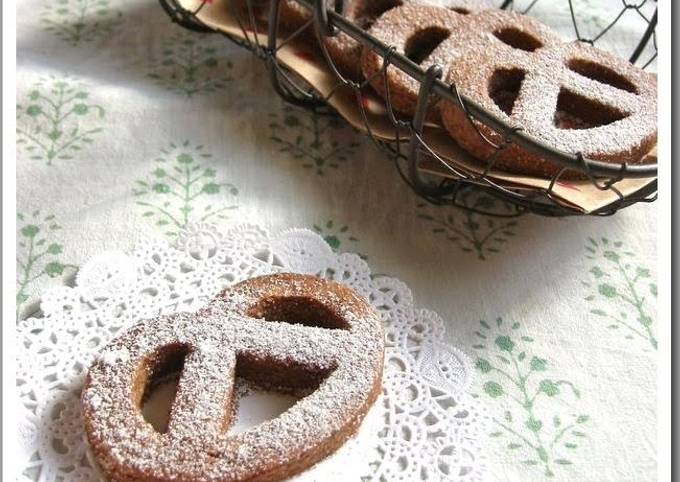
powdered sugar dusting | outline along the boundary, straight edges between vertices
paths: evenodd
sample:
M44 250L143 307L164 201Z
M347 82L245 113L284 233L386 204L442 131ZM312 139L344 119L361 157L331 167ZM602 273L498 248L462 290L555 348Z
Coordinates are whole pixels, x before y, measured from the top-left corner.
M130 358L130 352L125 348L121 348L119 349L111 349L102 351L99 356L98 360L105 364L110 365L127 362Z
M652 75L612 55L585 44L574 42L556 48L539 63L540 69L530 76L526 85L527 95L521 97L513 117L532 135L563 151L572 153L581 152L587 157L624 162L636 162L647 152L656 138L656 81ZM558 97L563 88L593 103L593 108L617 112L622 118L614 122L583 129L561 129L554 124L554 115L558 107ZM591 60L599 65L621 73L637 87L637 93L628 92L602 82L590 79L566 68L565 63L574 58Z
M254 474L270 471L289 475L301 470L332 450L358 426L377 393L382 369L383 337L380 321L364 301L350 291L314 278L294 275L275 275L243 283L224 293L208 307L195 314L184 313L142 322L112 342L106 351L129 350L128 361L112 364L98 360L91 368L83 395L84 415L88 437L105 471L115 480L129 480L133 475L142 473L149 480L166 480L180 477L195 480L242 480ZM319 388L278 417L236 435L226 433L224 421L230 419L234 376L239 357L264 362L270 361L330 373L320 384ZM186 346L187 354L167 434L158 434L143 419L134 401L131 383L159 349L168 346ZM258 320L245 316L245 311L260 300L274 294L281 296L310 296L333 310L346 321L349 329L334 329Z
M533 137L560 151L573 154L580 153L588 158L618 162L638 163L656 142L656 80L654 76L613 55L581 42L563 42L545 27L525 16L503 12L484 12L470 17L472 21L452 34L442 48L453 48L465 39L469 49L451 63L447 80L468 97ZM474 155L483 159L493 154L494 149L484 142L457 107L447 102L441 102L442 118L452 136ZM491 98L488 87L492 75L501 69L514 69L523 73L523 79L511 113L504 112ZM528 51L508 45L492 34L502 27L514 27L540 41L541 47ZM531 162L546 163L536 155L515 145L499 153L497 165L527 167ZM592 78L569 68L571 61L588 63L596 75ZM636 88L634 92L607 81L607 77L621 77ZM499 134L479 122L478 129L497 142L501 141Z

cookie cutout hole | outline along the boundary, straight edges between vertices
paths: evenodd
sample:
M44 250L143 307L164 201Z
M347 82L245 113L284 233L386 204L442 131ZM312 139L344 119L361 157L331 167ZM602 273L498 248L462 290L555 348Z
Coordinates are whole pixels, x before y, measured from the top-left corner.
M588 129L607 125L625 118L629 115L616 109L580 95L567 89L562 88L558 96L556 110L553 121L555 126L559 129L569 130L582 129Z
M417 64L421 64L437 47L449 37L451 32L447 29L439 27L431 27L415 32L407 41L405 47L405 55L412 61Z
M179 382L186 358L189 353L189 348L184 345L170 345L159 350L153 355L147 365L148 369L140 368L135 386L140 388L133 393L143 417L153 428L157 432L162 434L167 432L171 411L177 392Z
M229 429L229 433L240 433L260 424L278 417L300 400L317 389L323 381L332 372L333 368L321 368L303 364L288 360L284 361L271 358L262 358L249 353L239 353L237 357L236 367L235 400L231 420L233 421Z
M494 31L492 34L502 42L511 47L517 49L532 52L543 46L543 43L533 36L513 27L509 27L503 29Z
M637 87L630 81L622 75L607 67L597 63L588 60L575 58L567 61L567 67L574 72L580 75L600 83L608 85L618 89L637 94L638 92Z
M233 423L229 429L229 434L238 434L263 423L278 417L292 407L303 398L300 394L292 393L286 393L263 389L241 378L236 378L235 401L235 411L233 419Z
M345 319L341 317L322 303L314 299L302 297L271 297L260 300L256 305L249 308L246 312L247 316L273 322L282 322L322 328L335 329L348 329L349 327Z
M519 95L525 76L525 72L519 69L499 69L494 72L489 81L488 92L490 97L502 112L511 116L515 102Z
M363 29L368 30L375 22L378 18L388 11L399 6L403 5L403 1L399 0L374 0L369 2L352 2L350 8L355 5L359 8L354 12L350 13L350 17L355 18L355 23Z

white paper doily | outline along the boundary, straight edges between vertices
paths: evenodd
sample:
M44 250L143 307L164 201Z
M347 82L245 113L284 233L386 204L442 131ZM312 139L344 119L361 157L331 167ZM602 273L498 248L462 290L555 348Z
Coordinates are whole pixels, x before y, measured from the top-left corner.
M295 479L301 481L468 481L483 480L486 461L479 442L489 422L476 401L467 394L472 375L471 363L461 351L441 342L445 324L435 312L414 308L411 292L405 284L393 278L372 275L366 262L353 253L335 254L321 237L308 230L289 230L273 235L258 226L241 226L221 233L212 225L196 225L181 233L173 247L163 240L148 240L138 245L130 254L109 251L91 259L80 271L74 288L60 287L43 293L41 306L44 317L21 321L18 327L17 387L20 399L19 433L22 457L20 480L55 481L93 481L101 479L88 450L81 423L79 396L85 372L99 350L124 327L146 317L199 308L224 287L251 277L278 271L314 274L345 283L366 297L382 315L386 331L386 354L382 396L355 437L334 455Z

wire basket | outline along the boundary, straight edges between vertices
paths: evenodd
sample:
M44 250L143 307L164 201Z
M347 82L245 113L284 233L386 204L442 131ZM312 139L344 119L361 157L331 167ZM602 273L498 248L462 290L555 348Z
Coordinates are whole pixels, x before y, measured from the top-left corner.
M161 5L173 21L189 29L200 32L218 32L251 51L265 62L275 91L287 102L325 114L335 114L334 109L328 105L329 100L341 87L355 96L365 132L393 161L400 176L420 196L431 203L470 209L462 200L463 194L471 189L480 189L513 205L510 216L531 212L536 214L552 216L581 215L612 215L620 209L639 202L653 202L657 196L657 163L633 164L606 162L588 159L578 152L566 152L558 150L514 127L441 80L443 68L436 65L425 70L405 56L397 52L342 16L345 2L336 0L333 9L327 8L328 0L293 0L309 10L311 16L307 24L281 37L283 30L279 23L279 0L225 0L234 13L240 32L232 34L208 25L199 18L206 1L196 3L197 7L190 9L183 7L179 0L160 0ZM419 90L415 114L410 119L398 114L392 106L389 94L381 101L395 133L389 140L375 135L371 128L362 95L370 86L370 78L359 83L344 77L335 65L322 39L343 32L366 47L375 51L383 60L379 75L384 76L389 67L399 69L418 82ZM502 142L496 143L484 138L494 151L481 169L470 169L442 157L428 142L425 135L426 113L433 97L447 100L463 108L470 122L482 123L497 133ZM579 26L573 0L563 0L568 2L575 39L595 45L630 11L643 19L645 26L629 58L631 63L647 68L656 58L656 0L641 0L635 5L622 0L621 11L595 35L587 37ZM559 171L541 185L521 189L494 176L493 166L498 152L515 144L560 166ZM327 95L322 95L280 59L281 49L307 33L312 27L318 41L316 46L333 74L336 84ZM556 189L564 183L565 172L580 172L594 192L607 194L607 202L591 211L564 201ZM642 186L622 193L621 183L639 179L648 180L633 186ZM500 8L511 9L516 6L512 0L504 0ZM647 4L653 4L654 12L650 17L642 11ZM531 13L538 0L534 0L520 13ZM435 166L438 175L434 176L423 165Z

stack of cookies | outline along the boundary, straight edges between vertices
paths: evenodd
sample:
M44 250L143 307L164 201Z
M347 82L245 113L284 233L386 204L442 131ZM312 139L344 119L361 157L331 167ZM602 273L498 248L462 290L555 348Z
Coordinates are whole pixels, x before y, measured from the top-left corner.
M599 161L633 164L654 161L645 155L656 145L656 77L611 54L581 42L566 42L548 27L527 16L493 8L479 0L348 0L344 15L371 35L424 69L436 64L444 68L446 82L456 88L458 92L512 127L522 130L548 147ZM561 166L528 149L512 143L499 150L504 141L499 133L475 119L459 105L440 99L429 107L428 119L441 124L461 147L485 164L492 162L495 169L531 176L550 177L562 171ZM408 116L414 115L420 83L391 64L383 74L384 58L343 33L323 39L325 46L339 73L354 81L369 79L371 85L398 113ZM281 0L280 20L286 28L296 29L309 22L312 12L294 0ZM567 172L567 176L578 177L577 172Z

